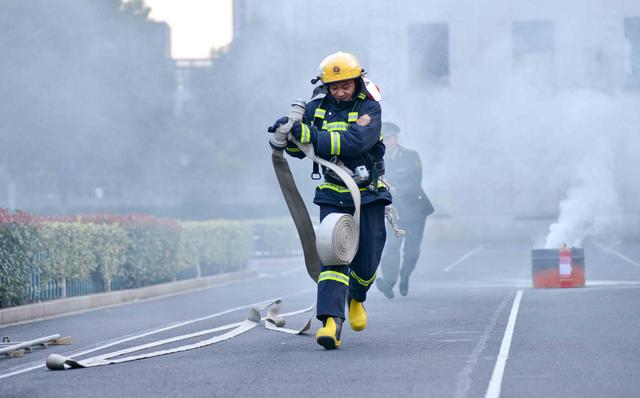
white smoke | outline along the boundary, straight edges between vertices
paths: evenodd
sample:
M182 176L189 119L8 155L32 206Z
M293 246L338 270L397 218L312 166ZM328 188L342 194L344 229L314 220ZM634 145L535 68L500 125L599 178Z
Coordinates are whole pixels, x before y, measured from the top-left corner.
M556 103L564 113L563 121L556 133L555 139L562 147L571 149L556 153L554 179L567 186L565 197L559 204L559 215L557 221L551 224L545 242L545 248L559 248L564 244L575 247L581 247L585 238L613 234L619 230L621 209L618 190L624 182L616 168L621 162L626 163L631 159L624 159L616 142L622 138L633 134L627 109L623 106L624 102L618 97L596 92L583 92L565 95L562 101Z
M618 196L613 183L614 177L610 168L600 167L599 161L595 166L585 167L581 169L575 185L568 189L566 198L559 203L560 212L558 221L550 225L549 232L546 239L545 248L558 248L565 244L571 247L581 247L584 239L589 236L597 236L605 232L614 230L619 212Z

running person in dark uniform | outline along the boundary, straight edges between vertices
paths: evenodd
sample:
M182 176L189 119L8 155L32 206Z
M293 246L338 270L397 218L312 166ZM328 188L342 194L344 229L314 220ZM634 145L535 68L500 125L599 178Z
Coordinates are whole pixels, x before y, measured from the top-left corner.
M393 288L400 276L399 290L401 295L406 296L408 292L410 275L414 270L420 254L420 249L427 217L435 211L432 204L422 188L422 166L419 154L398 144L399 127L395 123L386 122L381 125L386 144L385 163L386 168L385 181L390 185L394 198L394 205L398 211L400 227L405 230L406 234L403 239L390 238L386 245L382 258L381 264L382 276L377 279L376 284L379 290L388 298L394 298Z

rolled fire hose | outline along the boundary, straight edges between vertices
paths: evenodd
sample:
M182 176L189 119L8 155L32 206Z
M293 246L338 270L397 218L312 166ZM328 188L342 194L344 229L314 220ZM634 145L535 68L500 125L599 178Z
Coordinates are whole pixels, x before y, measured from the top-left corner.
M296 226L303 248L307 270L312 279L317 282L321 264L328 265L340 265L349 264L353 259L358 249L359 239L359 227L361 200L359 188L349 173L337 165L316 156L312 144L303 144L289 134L294 122L301 120L305 110L305 101L298 100L293 103L288 122L278 128L271 139L273 149L272 158L275 172L286 202ZM288 140L294 142L309 159L335 172L342 180L348 188L353 200L355 208L354 215L338 213L329 214L321 222L316 236L312 226L308 211L299 193L283 152Z

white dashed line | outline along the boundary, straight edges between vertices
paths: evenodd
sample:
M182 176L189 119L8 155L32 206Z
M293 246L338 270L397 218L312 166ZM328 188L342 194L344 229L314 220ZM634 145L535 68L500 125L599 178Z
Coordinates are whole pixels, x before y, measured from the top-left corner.
M474 249L464 255L453 263L443 269L443 272L447 272L459 265L472 256L483 249L485 245L480 245Z
M596 247L597 246L604 251L608 253L610 253L618 257L623 260L629 264L634 266L640 268L640 263L637 262L621 253L618 252L599 243L595 243Z

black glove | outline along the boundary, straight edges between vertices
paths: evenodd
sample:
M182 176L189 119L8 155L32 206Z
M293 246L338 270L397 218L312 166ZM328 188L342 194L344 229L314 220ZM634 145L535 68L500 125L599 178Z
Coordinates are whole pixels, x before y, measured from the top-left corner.
M287 116L284 116L280 118L274 123L274 125L269 127L268 130L269 133L275 133L275 132L279 126L280 126L287 123L289 119L288 118Z
M293 125L291 132L292 136L294 137L303 144L310 143L314 146L317 144L317 134L315 130L310 128L309 126L299 121L295 121Z

